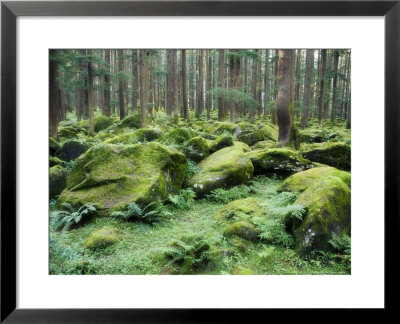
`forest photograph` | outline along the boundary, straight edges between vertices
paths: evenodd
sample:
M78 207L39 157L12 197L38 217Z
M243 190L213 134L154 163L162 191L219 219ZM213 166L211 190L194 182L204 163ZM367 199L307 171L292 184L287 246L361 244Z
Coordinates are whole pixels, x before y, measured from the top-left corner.
M351 49L193 49L49 49L49 275L351 275Z

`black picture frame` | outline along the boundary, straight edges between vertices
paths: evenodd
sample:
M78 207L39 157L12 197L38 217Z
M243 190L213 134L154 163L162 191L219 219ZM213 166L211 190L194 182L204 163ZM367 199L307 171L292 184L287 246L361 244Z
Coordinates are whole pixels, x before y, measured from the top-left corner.
M275 1L268 1L130 1L126 2L100 1L72 1L20 1L16 2L8 1L1 2L1 319L1 323L84 323L173 322L178 323L201 322L222 322L235 321L243 315L256 318L260 310L235 310L219 309L211 311L180 309L22 309L16 308L16 176L16 39L16 18L20 16L385 16L385 194L385 310L393 310L397 305L395 295L399 280L392 260L398 257L399 219L399 182L400 178L399 169L400 144L399 140L400 118L399 110L400 100L400 1Z

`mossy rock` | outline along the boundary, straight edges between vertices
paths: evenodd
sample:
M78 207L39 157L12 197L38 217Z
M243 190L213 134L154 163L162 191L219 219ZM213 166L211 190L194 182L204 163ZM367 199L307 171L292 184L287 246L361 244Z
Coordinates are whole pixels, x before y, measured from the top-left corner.
M237 140L251 146L257 142L260 141L264 140L264 135L262 131L261 130L258 130L254 131L244 131L240 133L237 137Z
M339 177L328 176L316 182L302 193L293 204L303 205L307 210L307 214L304 218L299 227L293 229L296 247L295 249L301 256L306 255L315 250L326 251L331 251L332 247L328 242L332 237L332 232L339 236L349 233L351 218L351 206L350 189Z
M49 173L49 190L50 198L54 198L54 197L59 195L66 187L67 183L67 172L62 166L58 165L51 167Z
M139 129L133 132L129 133L124 133L115 137L109 139L104 142L104 143L109 144L136 144L142 142L150 142L156 140L162 136L162 131L156 128L145 128L143 129Z
M312 164L311 161L307 160L302 157L296 152L290 149L285 148L277 148L273 149L257 150L247 153L247 155L251 160L253 164L255 174L276 174L285 176L312 168Z
M236 141L235 140L233 146L237 148L241 149L245 152L247 152L251 151L250 147L246 144L242 142Z
M266 149L278 148L278 143L274 141L270 140L263 140L265 141L260 141L254 144L251 148L251 150L255 150Z
M227 187L246 183L252 177L254 169L250 160L243 151L242 149L233 146L225 148L214 153L202 161L198 164L199 170L192 178L188 180L188 186L192 188L196 193L199 198L217 188Z
M232 221L247 220L252 217L257 216L263 215L263 211L261 207L260 202L258 199L251 197L248 198L240 199L231 202L222 208L214 214L214 219L220 221Z
M49 137L49 151L50 155L54 155L57 150L60 149L60 145L53 137Z
M257 126L251 123L243 121L240 122L236 124L239 126L240 126L241 132L251 132L257 130Z
M232 136L227 134L224 134L217 137L217 138L210 143L209 148L210 152L214 153L215 152L223 148L233 146L234 144L234 140Z
M234 236L233 236L229 239L229 243L235 248L241 252L245 252L246 251L250 248L251 244L251 242L247 240Z
M327 167L318 167L307 170L302 172L296 173L286 179L278 188L279 192L283 191L302 192L311 186L317 181L329 176L334 176L339 178L350 187L351 185L351 174L348 172L339 170L335 168L326 166Z
M303 143L322 143L325 139L325 131L321 129L309 128L308 128L301 131L300 132L300 141Z
M232 272L233 275L255 275L256 273L250 269L242 266L235 266Z
M223 235L226 237L236 236L246 240L251 241L253 242L258 240L258 236L260 232L254 225L246 221L240 221L235 223L228 226L224 231Z
M305 158L310 160L314 162L317 162L329 165L339 169L349 171L351 167L351 147L344 143L340 143L326 142L324 143L304 145L301 146L301 155Z
M88 144L85 143L77 140L69 140L65 142L64 143L59 150L55 153L56 157L68 162L76 159L81 155L86 152L89 148Z
M169 133L164 137L163 142L165 145L169 145L173 144L177 145L181 145L185 143L197 135L194 131L189 128L179 128L175 129Z
M114 244L120 240L122 239L122 233L118 230L113 228L109 228L105 227L94 231L89 235L85 241L84 246L85 248L94 249L105 247Z
M207 127L206 130L208 133L216 135L220 135L224 133L226 133L232 135L236 135L240 133L241 131L240 126L237 125L233 123L227 122L215 122L214 124Z
M260 129L263 134L263 138L266 140L270 140L276 143L278 140L278 130L276 126L275 125L267 124L263 124Z
M184 152L187 158L193 161L198 162L199 162L210 155L210 151L206 140L199 136L198 136L191 138L186 144L184 150Z
M112 133L106 132L99 132L99 133L92 137L92 141L95 142L102 142L112 138L116 137L116 135Z
M62 127L58 128L58 138L67 139L72 139L77 138L79 131L80 130L72 126L64 126L66 127Z
M66 166L67 162L64 161L56 157L50 156L49 159L49 167L52 167L58 165L64 167Z
M145 205L151 202L165 200L169 194L175 194L180 190L185 177L187 166L186 157L180 152L155 142L141 144L125 145L100 144L93 147L76 160L67 181L67 187L59 197L59 202L68 202L77 205L96 203L99 213L104 214L110 211L123 210L130 202L135 202L140 205Z
M137 128L135 129L141 128L141 115L139 114L135 114L128 116L123 119L119 122L117 123L117 127L120 128ZM151 118L147 117L146 118L146 123L147 125L151 123L152 122Z

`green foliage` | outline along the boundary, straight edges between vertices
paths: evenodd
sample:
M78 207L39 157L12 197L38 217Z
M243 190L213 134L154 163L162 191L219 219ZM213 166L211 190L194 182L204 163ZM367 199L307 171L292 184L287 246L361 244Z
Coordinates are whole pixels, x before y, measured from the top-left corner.
M188 160L188 163L186 173L186 179L189 179L198 172L200 171L200 168L197 166L196 162L192 161L193 160Z
M206 95L211 95L216 97L218 98L222 98L227 102L233 102L237 104L244 104L250 107L254 107L259 105L259 103L249 94L239 90L235 89L218 88L214 88L206 92L208 94Z
M189 235L170 241L167 247L161 250L160 254L156 255L155 260L164 264L165 268L169 270L169 272L173 273L188 274L205 267L214 259L213 255L210 250L211 246L211 242L202 235Z
M87 204L83 205L77 209L69 203L64 203L60 204L67 210L56 210L52 212L50 216L51 218L51 222L57 231L61 230L66 231L83 223L96 213L96 209L95 204Z
M238 185L240 186L233 187L229 189L218 188L214 190L208 195L206 195L206 199L213 202L218 203L223 203L225 204L230 202L231 201L239 199L248 197L249 193L253 190L252 187L251 187L244 185Z
M195 192L190 188L186 188L188 189L181 189L177 195L173 195L169 194L168 199L176 208L181 209L188 209L193 205L194 201L194 199L196 196Z
M334 233L332 233L332 239L328 241L337 252L343 253L350 256L351 254L351 238L347 235L345 234L341 236L339 236Z
M117 218L122 219L128 221L140 221L144 222L153 223L159 222L163 220L171 214L167 211L165 206L158 202L152 202L145 206L143 209L135 203L130 203L125 211L120 211L112 212L109 216L112 218Z

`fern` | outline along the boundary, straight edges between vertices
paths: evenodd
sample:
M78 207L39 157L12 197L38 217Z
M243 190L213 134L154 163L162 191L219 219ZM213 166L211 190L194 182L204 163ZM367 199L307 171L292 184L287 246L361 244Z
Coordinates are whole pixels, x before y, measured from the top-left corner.
M165 219L166 217L171 215L161 203L157 202L152 202L144 207L143 209L135 203L130 203L125 211L117 211L110 214L109 216L113 218L117 218L122 219L128 221L136 221L134 220L141 221L151 223L159 222Z
M177 195L170 195L169 194L168 199L176 208L181 209L188 209L193 205L194 201L194 199L196 196L195 192L192 189L188 188L189 189L181 189Z
M218 203L223 203L225 204L230 202L231 201L239 199L248 197L249 194L252 190L252 188L245 185L241 185L228 189L226 189L218 188L214 190L208 195L206 195L206 199Z
M339 236L334 233L332 233L332 239L328 241L337 252L343 253L346 255L351 255L351 239L348 235L344 234L341 236Z
M67 210L58 210L51 212L51 221L56 231L66 231L78 225L83 223L93 215L96 213L96 209L95 204L87 204L83 205L76 210L72 204L68 203L64 203L60 204Z

